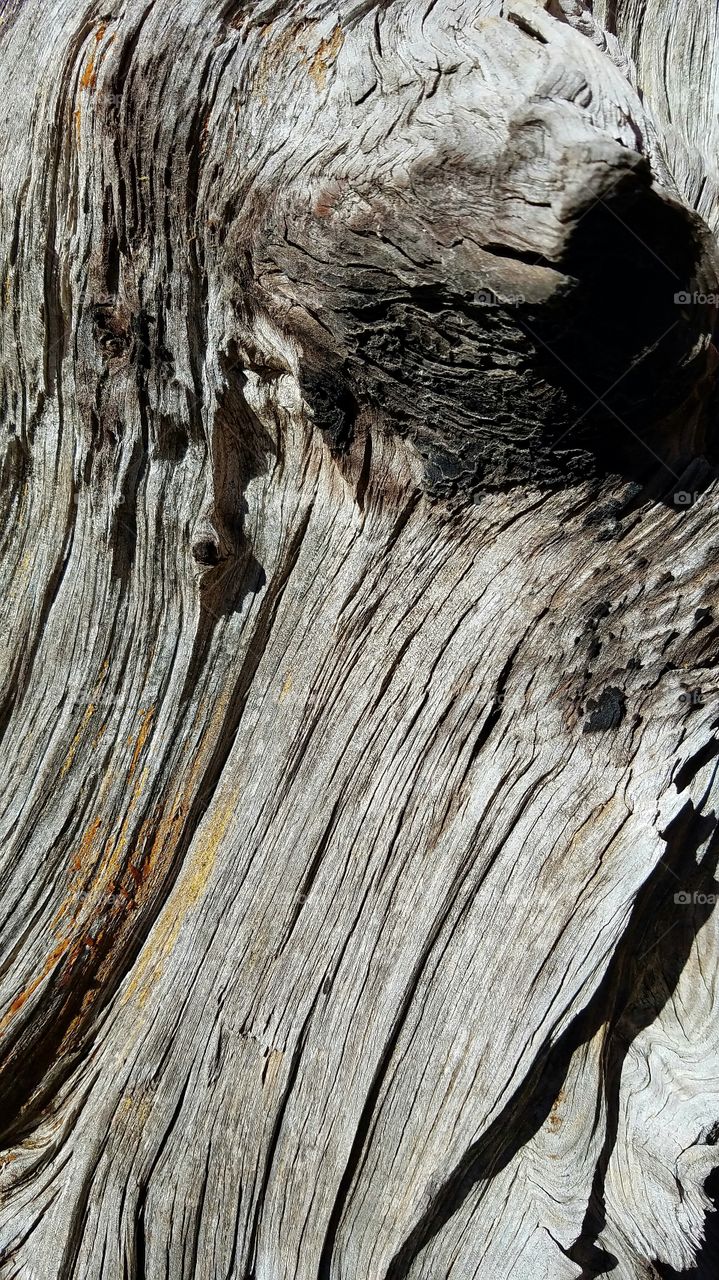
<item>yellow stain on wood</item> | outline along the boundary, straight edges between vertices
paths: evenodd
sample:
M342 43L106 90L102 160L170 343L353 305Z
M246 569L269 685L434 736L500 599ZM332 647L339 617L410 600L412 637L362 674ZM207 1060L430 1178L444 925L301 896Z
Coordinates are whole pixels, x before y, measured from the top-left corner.
M146 859L142 858L152 824L151 818L145 818L142 822L134 844L131 856L126 860L129 842L129 833L134 806L132 802L117 834L105 840L99 861L91 868L92 876L88 881L87 855L96 843L95 837L100 820L95 821L83 840L71 866L77 874L83 867L85 871L85 883L91 885L86 895L92 898L96 906L110 902L134 909L136 892L142 888L146 874L153 869L152 854ZM66 915L68 908L66 904L60 911ZM70 905L74 901L71 894Z
M219 847L226 834L235 811L234 798L230 798L209 821L202 842L197 845L192 857L185 866L157 923L157 927L137 962L136 970L124 996L123 1003L127 1003L137 995L140 1006L144 1006L154 985L161 976L166 958L171 954L186 916L203 896L215 866ZM158 834L154 847L171 833L176 837L185 817L185 809L177 805L169 820Z
M135 819L138 798L150 769L146 767L134 789L126 812L119 829L106 842L96 869L95 891L102 895L108 893L124 900L134 908L136 892L142 887L147 874L155 869L155 855L161 848L158 837L154 839L148 855L143 856L156 817L144 818L131 847L130 832ZM102 879L99 883L97 878L101 873Z
M133 804L140 799L145 787L150 771L149 766L145 765L133 789L132 798Z
M161 807L143 821L129 860L130 831L138 800L151 771L149 764L144 764L135 781L126 813L118 831L100 838L100 819L95 819L82 839L71 865L75 880L57 919L71 912L76 916L86 894L99 906L110 893L108 908L114 915L136 907L135 899L148 878L160 880L176 853L192 799L203 779L207 756L212 749L223 724L229 694L214 709L204 740L205 749L194 750L191 767L182 792L175 795L168 815L160 818ZM157 934L152 934L152 950L146 948L139 960L135 975L125 996L125 1001L138 989L146 971L150 974L140 993L140 1003L144 1004L150 992L153 978L161 973L164 957L172 950L184 918L191 906L199 900L211 875L219 845L234 813L234 800L230 799L224 808L218 810L205 832L205 839L183 871L157 923ZM127 777L130 782L138 767L155 714L155 704L142 712L139 733L127 739L133 754ZM97 806L102 810L107 793L114 782L110 771L104 775ZM150 849L144 853L151 838Z
M102 818L96 815L81 837L70 864L71 882L66 900L61 904L51 923L53 931L64 921L65 929L48 955L40 972L26 988L15 998L0 1022L0 1031L13 1019L61 958L65 957L71 970L83 948L94 947L101 943L105 932L82 933L81 923L84 907L89 907L92 915L105 906L115 916L135 907L135 896L142 888L146 870L152 871L152 856L144 864L141 855L151 824L148 818L142 823L137 842L141 860L139 865L131 861L125 864L130 828L138 796L150 770L146 766L134 789L128 810L118 832L107 838L101 838ZM144 712L131 767L134 773L156 710L153 706ZM63 766L63 774L69 769L80 739L95 710L95 704L89 704ZM87 992L83 1001L82 1013L94 997L92 992ZM68 1034L83 1021L80 1014L69 1027ZM111 777L108 773L103 780L101 795L110 784ZM155 840L152 852L158 846Z
M301 17L296 24L280 32L274 42L268 39L272 29L271 22L262 28L262 36L266 42L258 61L254 79L254 91L261 102L267 102L266 90L271 78L293 54L300 53L300 64L306 63L306 50L302 39L316 24Z
M140 1125L145 1124L151 1115L152 1107L152 1099L148 1092L132 1091L123 1095L118 1108L119 1114L127 1119L131 1118Z
M71 868L77 872L81 872L86 863L88 853L96 846L98 833L101 825L101 817L96 817L81 839L74 857L71 864Z
M79 743L92 717L95 713L96 707L94 703L90 703L86 709L79 727L68 750L68 753L62 766L59 777L64 778L70 770L76 754Z
M155 714L155 708L154 704L146 710L140 710L141 719L141 723L139 731L135 740L134 750L128 773L128 781L132 780L140 757L143 751L150 732ZM133 744L132 738L128 740L128 746Z
M336 58L344 42L344 33L338 24L329 37L322 39L309 65L309 73L319 91L325 90L329 68Z
M293 689L293 680L292 673L288 672L284 677L278 700L281 704Z
M124 858L129 842L129 831L137 805L149 774L149 767L145 765L133 789L128 807L119 829L102 841L98 839L102 818L96 817L81 838L70 864L72 876L68 899L60 908L52 922L53 926L61 919L71 913L76 916L86 896L99 903L107 893L115 893L114 883L123 872ZM147 713L143 713L143 720L137 740L131 738L130 743L135 742L135 752L128 777L130 781L148 733L154 712L154 705ZM98 802L100 808L112 784L112 774L108 772L103 779ZM137 843L142 849L150 825L147 819L141 825ZM136 889L138 884L137 869L130 865L128 871ZM127 891L120 885L117 893L122 894ZM101 734L92 741L94 746Z

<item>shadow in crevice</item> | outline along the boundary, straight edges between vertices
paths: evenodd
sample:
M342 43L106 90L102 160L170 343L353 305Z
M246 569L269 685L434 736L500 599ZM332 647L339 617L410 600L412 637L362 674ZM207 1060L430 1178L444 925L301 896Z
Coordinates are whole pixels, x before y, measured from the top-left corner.
M695 1265L689 1269L680 1272L668 1266L654 1263L661 1280L716 1280L717 1270L717 1259L719 1259L719 1151L717 1157L718 1164L705 1183L705 1191L715 1208L708 1213L705 1223L705 1237L696 1257Z
M558 418L555 440L549 439L549 449L582 449L593 457L601 473L616 472L630 479L644 479L655 469L657 461L666 461L671 475L702 454L717 461L717 420L709 405L716 375L708 345L716 320L716 273L699 219L630 176L615 191L598 200L579 218L561 267L575 285L534 314L530 308L518 316L519 324L537 344L537 370L572 405L575 421L568 429Z
M605 1140L596 1166L590 1198L580 1235L567 1255L581 1267L583 1280L603 1274L611 1267L601 1265L597 1242L606 1224L605 1189L606 1176L619 1128L622 1067L633 1040L655 1020L676 989L699 930L713 911L712 902L696 905L696 894L708 898L716 892L715 874L719 860L719 833L714 815L701 817L689 802L666 830L667 855L636 904L636 947L627 955L618 982L604 1048L602 1074L606 1120ZM710 839L704 858L699 864L686 859L686 851L694 853ZM690 904L675 899L678 893L692 900ZM676 867L683 867L682 879L678 881ZM660 944L671 937L671 942L660 950Z
M618 36L617 27L617 8L618 0L606 0L606 8L604 20L605 29L608 34Z
M545 1041L525 1082L487 1131L469 1148L391 1262L384 1280L404 1280L417 1256L459 1210L478 1183L495 1178L545 1123L566 1077L572 1057L581 1046L590 1042L605 1022L609 1026L602 1068L607 1116L607 1137L598 1164L590 1201L580 1237L567 1252L582 1267L585 1280L612 1270L617 1260L597 1243L604 1224L604 1178L617 1133L619 1074L632 1039L654 1020L676 987L697 932L712 910L711 906L688 908L673 901L679 886L687 892L715 892L713 875L719 861L719 839L715 816L704 817L688 802L666 832L667 853L639 891L626 929L603 980L592 999L554 1044ZM709 846L699 865L695 857L709 838ZM649 966L646 956L654 952L657 966Z

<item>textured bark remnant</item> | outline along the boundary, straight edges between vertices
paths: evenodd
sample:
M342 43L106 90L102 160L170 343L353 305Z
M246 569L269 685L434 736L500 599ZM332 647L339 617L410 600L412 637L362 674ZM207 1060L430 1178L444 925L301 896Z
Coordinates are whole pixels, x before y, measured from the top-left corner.
M3 799L0 804L0 1273L27 1280L534 1280L712 1273L710 1182L718 1151L715 772L719 751L717 373L716 11L706 3L459 0L235 3L224 0L8 0L0 5L0 359Z

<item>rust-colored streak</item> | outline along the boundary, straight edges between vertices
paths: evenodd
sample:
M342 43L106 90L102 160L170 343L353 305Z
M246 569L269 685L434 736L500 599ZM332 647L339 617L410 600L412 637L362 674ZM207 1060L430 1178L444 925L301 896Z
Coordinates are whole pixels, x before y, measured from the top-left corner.
M56 945L47 958L41 971L23 991L13 1000L4 1016L0 1020L0 1031L1 1033L22 1008L52 970L59 959L68 949L71 941L67 938L63 938Z
M338 183L331 182L324 185L315 199L313 207L313 211L316 217L321 218L328 218L336 211L341 195L341 191Z
M272 29L271 23L261 30L265 43L255 71L255 89L260 101L266 101L265 91L269 86L271 79L285 63L289 63L298 57L300 65L307 63L304 39L315 24L301 18L295 25L281 32L274 41L268 39Z
M206 767L206 757L224 720L224 703L215 708L205 739L205 750L193 754L189 775L179 793L162 798L134 831L139 797L150 771L142 761L157 713L154 704L140 711L140 728L127 740L131 755L127 777L132 783L129 805L121 822L108 831L103 816L108 792L114 784L112 771L105 773L94 815L69 859L70 885L54 919L49 954L32 982L16 997L0 1025L0 1030L23 1006L49 973L62 965L56 988L67 1000L68 1021L59 1036L55 1052L62 1056L78 1038L105 978L117 970L118 956L123 954L137 912L150 906L175 858L195 792ZM152 949L145 948L125 998L135 993L142 1008L175 943L185 917L204 894L213 871L217 854L235 812L234 795L227 797L208 822L159 917ZM97 709L94 702L86 710L70 750L73 756Z
M81 872L86 865L88 853L95 847L98 832L101 825L101 819L97 816L90 825L90 826L81 839L71 864L72 871Z
M61 769L60 774L61 778L65 777L69 771L73 763L77 748L84 733L92 717L95 713L96 707L94 703L90 703L86 709L79 727L68 750L67 755Z
M91 51L90 55L84 71L80 81L80 87L84 90L91 90L95 88L97 79L96 65L95 60L96 56L95 51ZM101 43L107 31L107 23L101 23L95 34L95 39L97 46ZM111 42L114 37L111 37Z
M143 752L149 735L151 730L155 712L155 706L153 705L146 710L141 711L141 725L135 741L134 751L128 772L128 782L133 779L138 763Z
M330 36L322 39L309 65L309 73L318 90L322 91L326 87L328 71L338 54L344 41L344 33L339 25L334 28Z
M96 83L95 64L95 54L91 53L80 83L80 87L85 90L94 88Z

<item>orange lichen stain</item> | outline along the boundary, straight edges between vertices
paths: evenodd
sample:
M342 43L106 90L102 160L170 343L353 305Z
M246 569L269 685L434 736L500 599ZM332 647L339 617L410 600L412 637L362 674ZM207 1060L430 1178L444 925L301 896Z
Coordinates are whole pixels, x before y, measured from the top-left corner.
M127 871L133 885L134 890L140 888L143 882L143 873L141 869L131 862L128 864Z
M118 831L100 840L101 817L95 817L80 840L70 864L71 880L67 900L62 904L52 922L53 926L68 914L79 915L86 900L91 899L95 907L102 905L108 895L132 898L132 893L120 881L128 868L125 863L129 840L129 833L138 799L149 771L146 766L132 792L127 811ZM151 823L146 818L140 826L136 846L141 851L145 846ZM100 807L112 783L112 775L108 773L103 779L98 803ZM133 886L137 886L137 868L129 866L129 875Z
M562 1104L565 1100L566 1094L564 1090L560 1090L552 1106L548 1119L548 1127L552 1133L556 1133L560 1128L562 1124L562 1118L559 1112Z
M0 1020L0 1032L2 1032L52 970L56 963L68 949L70 944L70 938L63 938L57 944L47 958L42 970L26 989L20 993L10 1005L5 1015Z
M103 893L114 892L114 885L124 873L126 869L126 859L128 855L129 833L134 818L135 802L132 798L118 832L110 837L105 844L97 871L102 873L102 883L97 885L97 891Z
M80 81L80 88L84 90L91 90L96 87L97 77L96 65L95 60L96 56L95 51L91 51L90 55L84 71ZM100 44L104 37L107 31L107 27L106 23L101 23L95 35L96 44ZM115 38L113 34L109 43ZM78 114L76 111L76 118Z
M79 141L81 131L81 108L78 106L74 112L74 119L77 137Z
M59 777L64 778L67 774L72 766L79 743L92 717L95 713L96 707L94 703L90 703L86 709L79 727L68 750L68 753L62 766Z
M95 54L91 53L80 83L80 87L84 90L93 89L96 83L95 62Z
M204 829L204 842L196 844L193 858L186 863L157 922L156 927L138 959L136 970L123 998L123 1003L128 1003L136 994L141 1008L145 1005L154 984L162 973L165 959L174 946L185 916L202 895L212 873L218 849L227 831L235 811L234 797L230 796L223 806L219 804L209 823ZM227 705L230 697L229 692L216 703L204 733L200 749L188 747L192 752L192 761L181 792L175 795L168 815L159 821L148 856L143 864L157 877L174 857L185 826L188 811L205 775L208 754L212 751L225 721Z
M101 838L102 818L95 817L81 838L70 863L71 881L65 902L61 904L51 923L53 931L64 920L65 926L37 977L15 999L0 1022L0 1032L20 1010L61 958L65 961L61 985L72 983L74 968L85 953L95 951L104 946L108 936L115 937L117 922L136 907L136 897L141 890L147 873L153 869L151 858L142 858L154 820L147 818L141 824L133 857L127 858L129 832L135 808L134 795L119 831L108 838ZM94 999L95 992L92 987L84 995L80 1012L67 1029L66 1039L81 1025L84 1012ZM112 782L109 773L103 780L101 795ZM83 718L83 725L87 723L94 708L91 704ZM94 922L92 932L87 931L88 918ZM99 920L104 922L102 929L97 927Z
M319 91L325 90L329 68L339 52L344 42L344 33L339 25L334 28L330 36L322 39L309 65L309 73Z
M281 704L288 695L289 695L293 688L293 680L292 673L287 673L284 678L278 700Z
M306 48L303 42L304 35L314 27L315 23L301 18L294 27L289 27L280 33L274 42L268 41L263 49L257 64L254 80L254 90L259 100L264 103L268 100L265 91L273 74L281 68L286 60L296 52L300 53L299 64L307 64ZM263 29L263 35L269 35L273 24L269 24Z
M140 710L141 720L140 728L134 743L134 750L128 773L128 781L132 780L152 726L155 713L155 707L154 704L146 710ZM133 740L131 737L128 741L128 745L133 745Z
M51 922L51 928L55 929L58 924L67 917L75 919L80 915L84 902L97 892L94 888L88 889L88 884L92 885L92 879L87 877L94 871L101 842L98 838L102 823L101 817L95 817L81 838L70 863L71 878L66 899L59 907Z
M70 866L73 871L80 872L86 865L89 852L95 847L97 840L97 835L101 825L101 817L96 817L91 824L81 839Z

